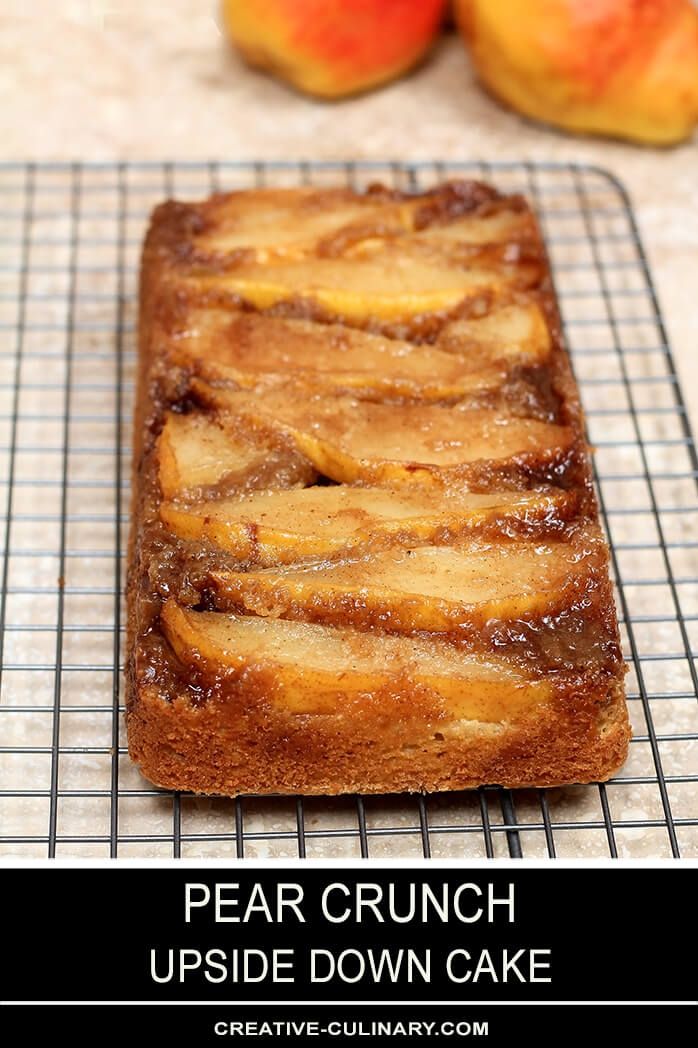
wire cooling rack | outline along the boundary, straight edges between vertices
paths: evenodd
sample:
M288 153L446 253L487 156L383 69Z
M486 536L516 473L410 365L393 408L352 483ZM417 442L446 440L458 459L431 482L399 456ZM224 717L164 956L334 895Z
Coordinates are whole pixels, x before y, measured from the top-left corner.
M242 857L523 857L698 856L698 553L698 462L650 275L627 195L613 176L592 167L544 164L125 163L0 165L0 475L6 491L0 528L3 558L0 603L0 857ZM539 211L548 241L570 347L587 412L604 523L609 535L628 665L628 693L634 732L629 761L617 777L605 785L514 792L497 788L428 796L211 800L157 790L141 778L126 754L122 712L123 606L138 253L150 207L166 196L196 198L216 189L266 184L387 182L412 189L449 176L490 177L502 190L526 192Z

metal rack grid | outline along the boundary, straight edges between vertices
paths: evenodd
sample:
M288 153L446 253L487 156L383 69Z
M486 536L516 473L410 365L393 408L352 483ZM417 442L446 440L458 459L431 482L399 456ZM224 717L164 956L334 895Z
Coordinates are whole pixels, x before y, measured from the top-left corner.
M211 163L0 164L0 476L5 493L0 532L3 554L0 605L0 856L261 857L522 857L698 856L698 530L698 461L654 289L628 197L615 177L587 166L519 163ZM122 720L123 589L138 253L148 211L163 196L194 197L247 185L384 181L413 188L450 176L488 177L504 190L528 193L543 219L570 347L587 412L603 518L609 536L629 672L628 689L634 735L629 762L616 778L602 786L512 792L498 788L430 796L210 800L151 788L127 759Z

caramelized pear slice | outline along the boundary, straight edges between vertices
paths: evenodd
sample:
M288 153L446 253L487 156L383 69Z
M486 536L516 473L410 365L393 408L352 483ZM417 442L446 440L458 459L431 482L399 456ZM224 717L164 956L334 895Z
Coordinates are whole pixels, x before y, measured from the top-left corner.
M213 387L194 378L190 386L199 398L257 427L287 434L321 474L343 483L358 481L392 485L421 483L442 484L454 479L467 485L469 474L474 476L512 460L531 470L555 464L570 448L575 436L570 428L532 419L502 416L500 412L431 405L390 405L358 401L350 398L313 396L295 390L265 392L263 396Z
M250 472L264 462L267 451L249 442L236 438L213 420L201 415L184 415L169 413L158 441L159 480L163 496L167 499L187 497L219 483L225 476Z
M165 501L160 508L161 519L177 536L189 540L207 539L240 559L264 566L292 563L306 557L325 558L355 547L378 547L396 542L445 544L462 535L488 531L503 533L533 533L560 526L573 515L578 499L574 492L469 494L435 500L425 489L412 491L335 485L256 494L187 506Z
M455 547L428 546L393 549L348 561L240 573L213 571L211 575L220 608L245 610L259 615L309 619L321 622L380 626L394 632L427 631L436 632L483 628L489 620L509 621L547 614L569 601L570 590L585 585L595 564L601 561L597 543L590 541L588 550L576 543L553 542L546 544L511 542L491 544L473 542Z
M425 708L431 718L499 723L511 721L552 697L552 687L548 681L527 676L499 658L485 659L455 651L433 642L332 629L310 624L184 610L170 600L162 610L162 621L167 638L180 661L211 676L244 676L250 690L254 690L256 673L261 677L264 699L292 714L343 714L347 702L393 701L409 698L411 709Z
M473 368L519 364L524 365L543 365L549 357L552 345L549 329L543 312L536 303L510 304L494 310L482 317L452 321L442 329L436 344L440 350L460 355L464 365Z
M293 190L261 189L215 197L204 205L202 228L193 238L197 250L219 254L244 253L264 262L271 259L300 258L312 253L337 255L366 240L415 234L422 238L472 244L500 243L519 238L529 232L532 221L527 211L501 206L487 214L469 213L457 215L464 202L456 203L455 218L439 209L440 191L410 199L394 200L378 195L358 196L348 189L321 189L301 187ZM434 212L429 211L432 203L438 204Z
M488 215L467 215L446 223L435 224L423 229L416 231L416 236L428 242L457 243L479 245L514 242L528 236L535 235L535 223L528 211L501 208Z
M411 201L392 202L380 197L358 196L349 190L302 187L293 190L259 189L213 198L206 206L206 219L203 230L195 236L195 244L200 249L221 253L240 251L253 252L260 261L276 257L299 258L315 250L318 244L348 227L364 227L395 234L412 228L414 212L419 203Z
M422 244L410 238L400 238L394 242L389 241L365 257L343 258L314 258L258 264L242 263L226 270L198 274L193 278L200 289L220 290L239 296L257 309L267 309L283 302L309 302L329 314L349 320L407 321L424 314L447 313L466 300L486 294L495 298L512 287L528 287L541 275L538 264L522 262L492 266L458 265L451 245Z
M187 335L172 346L171 354L178 363L210 382L230 382L246 389L264 382L277 384L298 380L324 387L398 397L441 399L480 395L499 389L505 376L503 368L488 368L474 373L458 356L427 346L420 346L337 325L248 313L230 314L220 310L200 310L189 316Z
M171 500L185 501L220 498L227 495L258 489L282 489L311 484L317 480L317 474L308 460L294 448L289 440L275 438L272 434L244 433L233 418L198 414L180 415L171 412L166 418L157 446L158 478L165 503L174 505Z

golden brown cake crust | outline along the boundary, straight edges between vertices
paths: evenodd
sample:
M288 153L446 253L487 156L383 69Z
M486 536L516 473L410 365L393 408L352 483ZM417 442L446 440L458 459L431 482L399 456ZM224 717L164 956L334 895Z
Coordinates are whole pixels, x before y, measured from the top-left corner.
M547 786L607 779L624 762L629 738L621 653L605 544L600 534L578 391L562 341L549 267L535 219L522 197L505 197L481 183L457 182L414 196L374 186L364 195L345 190L263 191L218 195L200 204L165 203L155 210L143 250L128 586L127 723L130 755L149 779L162 787L216 794L383 792L462 789L484 784ZM551 595L484 613L491 605L458 597L418 599L407 585L403 596L303 593L283 571L270 592L264 573L275 556L261 541L259 524L247 522L246 542L233 544L224 531L175 532L191 507L268 492L314 488L319 482L399 493L426 488L437 507L468 496L502 495L503 509L473 516L467 540L495 573L506 573L518 548L526 568L526 544L576 561ZM457 716L437 678L422 680L413 661L388 667L380 684L361 691L338 676L315 713L292 707L279 665L196 644L180 646L169 625L165 607L185 609L196 629L211 612L237 621L258 613L314 627L323 644L345 630L430 644L447 659L478 659L505 666L546 698L508 717ZM310 322L314 338L343 330L365 332L338 381L288 362L284 371L232 378L220 367L232 358L216 348L215 330L227 316L274 317L274 337L283 337L283 323ZM434 438L434 462L374 456L360 427L349 435L341 420L330 424L333 403L347 405L347 419L395 418L411 430L462 417L467 445L487 440L500 415L526 446L461 462ZM420 359L420 345L460 353L464 370L486 364L502 380L444 397L420 391L420 367L439 368L439 354ZM361 551L374 560L409 547L462 548L463 532L456 530L377 527ZM174 412L213 451L169 467L171 515L161 514L165 422ZM529 308L540 311L547 334L536 352L507 356L520 335L510 334L492 349L482 321L496 316L522 318ZM389 370L379 389L365 372L363 351L389 353L403 343L412 347L411 395L390 388ZM513 512L510 500L543 492L551 508ZM405 258L405 276L375 293L376 274L393 269ZM321 563L341 566L350 555L340 544ZM268 409L284 396L306 413ZM320 290L304 282L307 264L319 275ZM363 274L375 305L362 303ZM251 328L236 320L230 340ZM213 337L198 333L205 321L212 325ZM346 286L356 271L359 294ZM299 566L318 559L299 553Z

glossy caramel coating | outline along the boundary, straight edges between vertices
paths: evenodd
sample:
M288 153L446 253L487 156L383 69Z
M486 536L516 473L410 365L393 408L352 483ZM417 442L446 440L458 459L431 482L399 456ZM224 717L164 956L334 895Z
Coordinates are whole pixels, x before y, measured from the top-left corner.
M149 779L168 788L223 794L383 792L457 789L490 783L547 786L609 778L626 757L629 732L623 688L624 671L605 542L600 532L578 391L562 341L549 268L534 216L521 197L505 197L481 183L454 182L415 196L375 186L362 195L345 189L264 190L220 195L198 204L167 203L156 209L144 248L141 280L140 371L134 442L133 521L129 556L127 714L130 753Z

